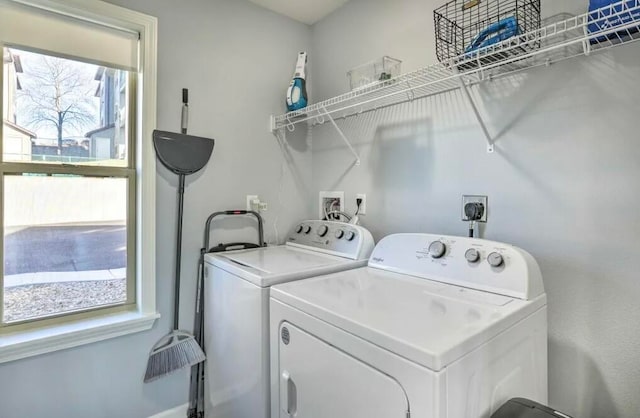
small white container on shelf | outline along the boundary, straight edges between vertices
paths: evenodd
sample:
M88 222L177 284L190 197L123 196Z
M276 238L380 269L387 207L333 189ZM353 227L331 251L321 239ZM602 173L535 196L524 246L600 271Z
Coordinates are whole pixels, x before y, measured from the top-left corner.
M350 86L352 91L364 88L377 83L385 81L397 76L401 74L401 61L387 56L384 56L379 59L359 66L347 72L347 77L349 78Z

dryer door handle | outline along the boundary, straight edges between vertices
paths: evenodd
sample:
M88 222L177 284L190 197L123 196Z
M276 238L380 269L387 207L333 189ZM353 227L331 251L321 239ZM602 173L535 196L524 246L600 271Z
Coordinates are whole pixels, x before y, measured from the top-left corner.
M283 371L282 376L283 382L285 387L284 390L284 394L283 405L287 414L292 417L297 413L297 389L295 384L290 375L288 371Z

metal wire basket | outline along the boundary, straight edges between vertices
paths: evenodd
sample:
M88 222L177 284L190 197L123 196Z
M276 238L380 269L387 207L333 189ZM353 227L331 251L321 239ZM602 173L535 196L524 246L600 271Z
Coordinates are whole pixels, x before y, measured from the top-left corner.
M467 59L488 46L511 38L515 38L525 33L539 29L541 25L540 0L453 0L434 10L436 45L436 54L439 62L445 62L458 57L463 56ZM539 43L526 42L522 52L539 47ZM519 49L514 49L511 55L518 53ZM465 66L474 65L466 62Z

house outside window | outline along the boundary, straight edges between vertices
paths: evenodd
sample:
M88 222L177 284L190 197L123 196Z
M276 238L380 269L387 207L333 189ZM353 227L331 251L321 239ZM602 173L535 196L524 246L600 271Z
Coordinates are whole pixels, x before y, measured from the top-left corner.
M122 161L126 157L127 141L128 112L127 97L129 91L126 71L115 69L110 69L100 66L96 72L95 79L99 84L94 95L99 98L100 108L100 127L90 131L85 134L89 154L90 158L114 158Z
M3 52L3 102L2 115L4 134L4 153L14 160L30 160L32 149L32 141L36 138L36 134L25 127L18 125L16 119L16 96L21 87L18 75L23 72L20 57L19 55L13 54L8 49Z

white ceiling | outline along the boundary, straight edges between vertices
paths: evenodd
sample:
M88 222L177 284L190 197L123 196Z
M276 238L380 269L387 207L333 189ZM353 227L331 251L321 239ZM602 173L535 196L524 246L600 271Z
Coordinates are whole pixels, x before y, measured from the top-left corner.
M249 0L258 5L283 15L287 16L296 20L310 25L315 23L342 6L347 0Z

